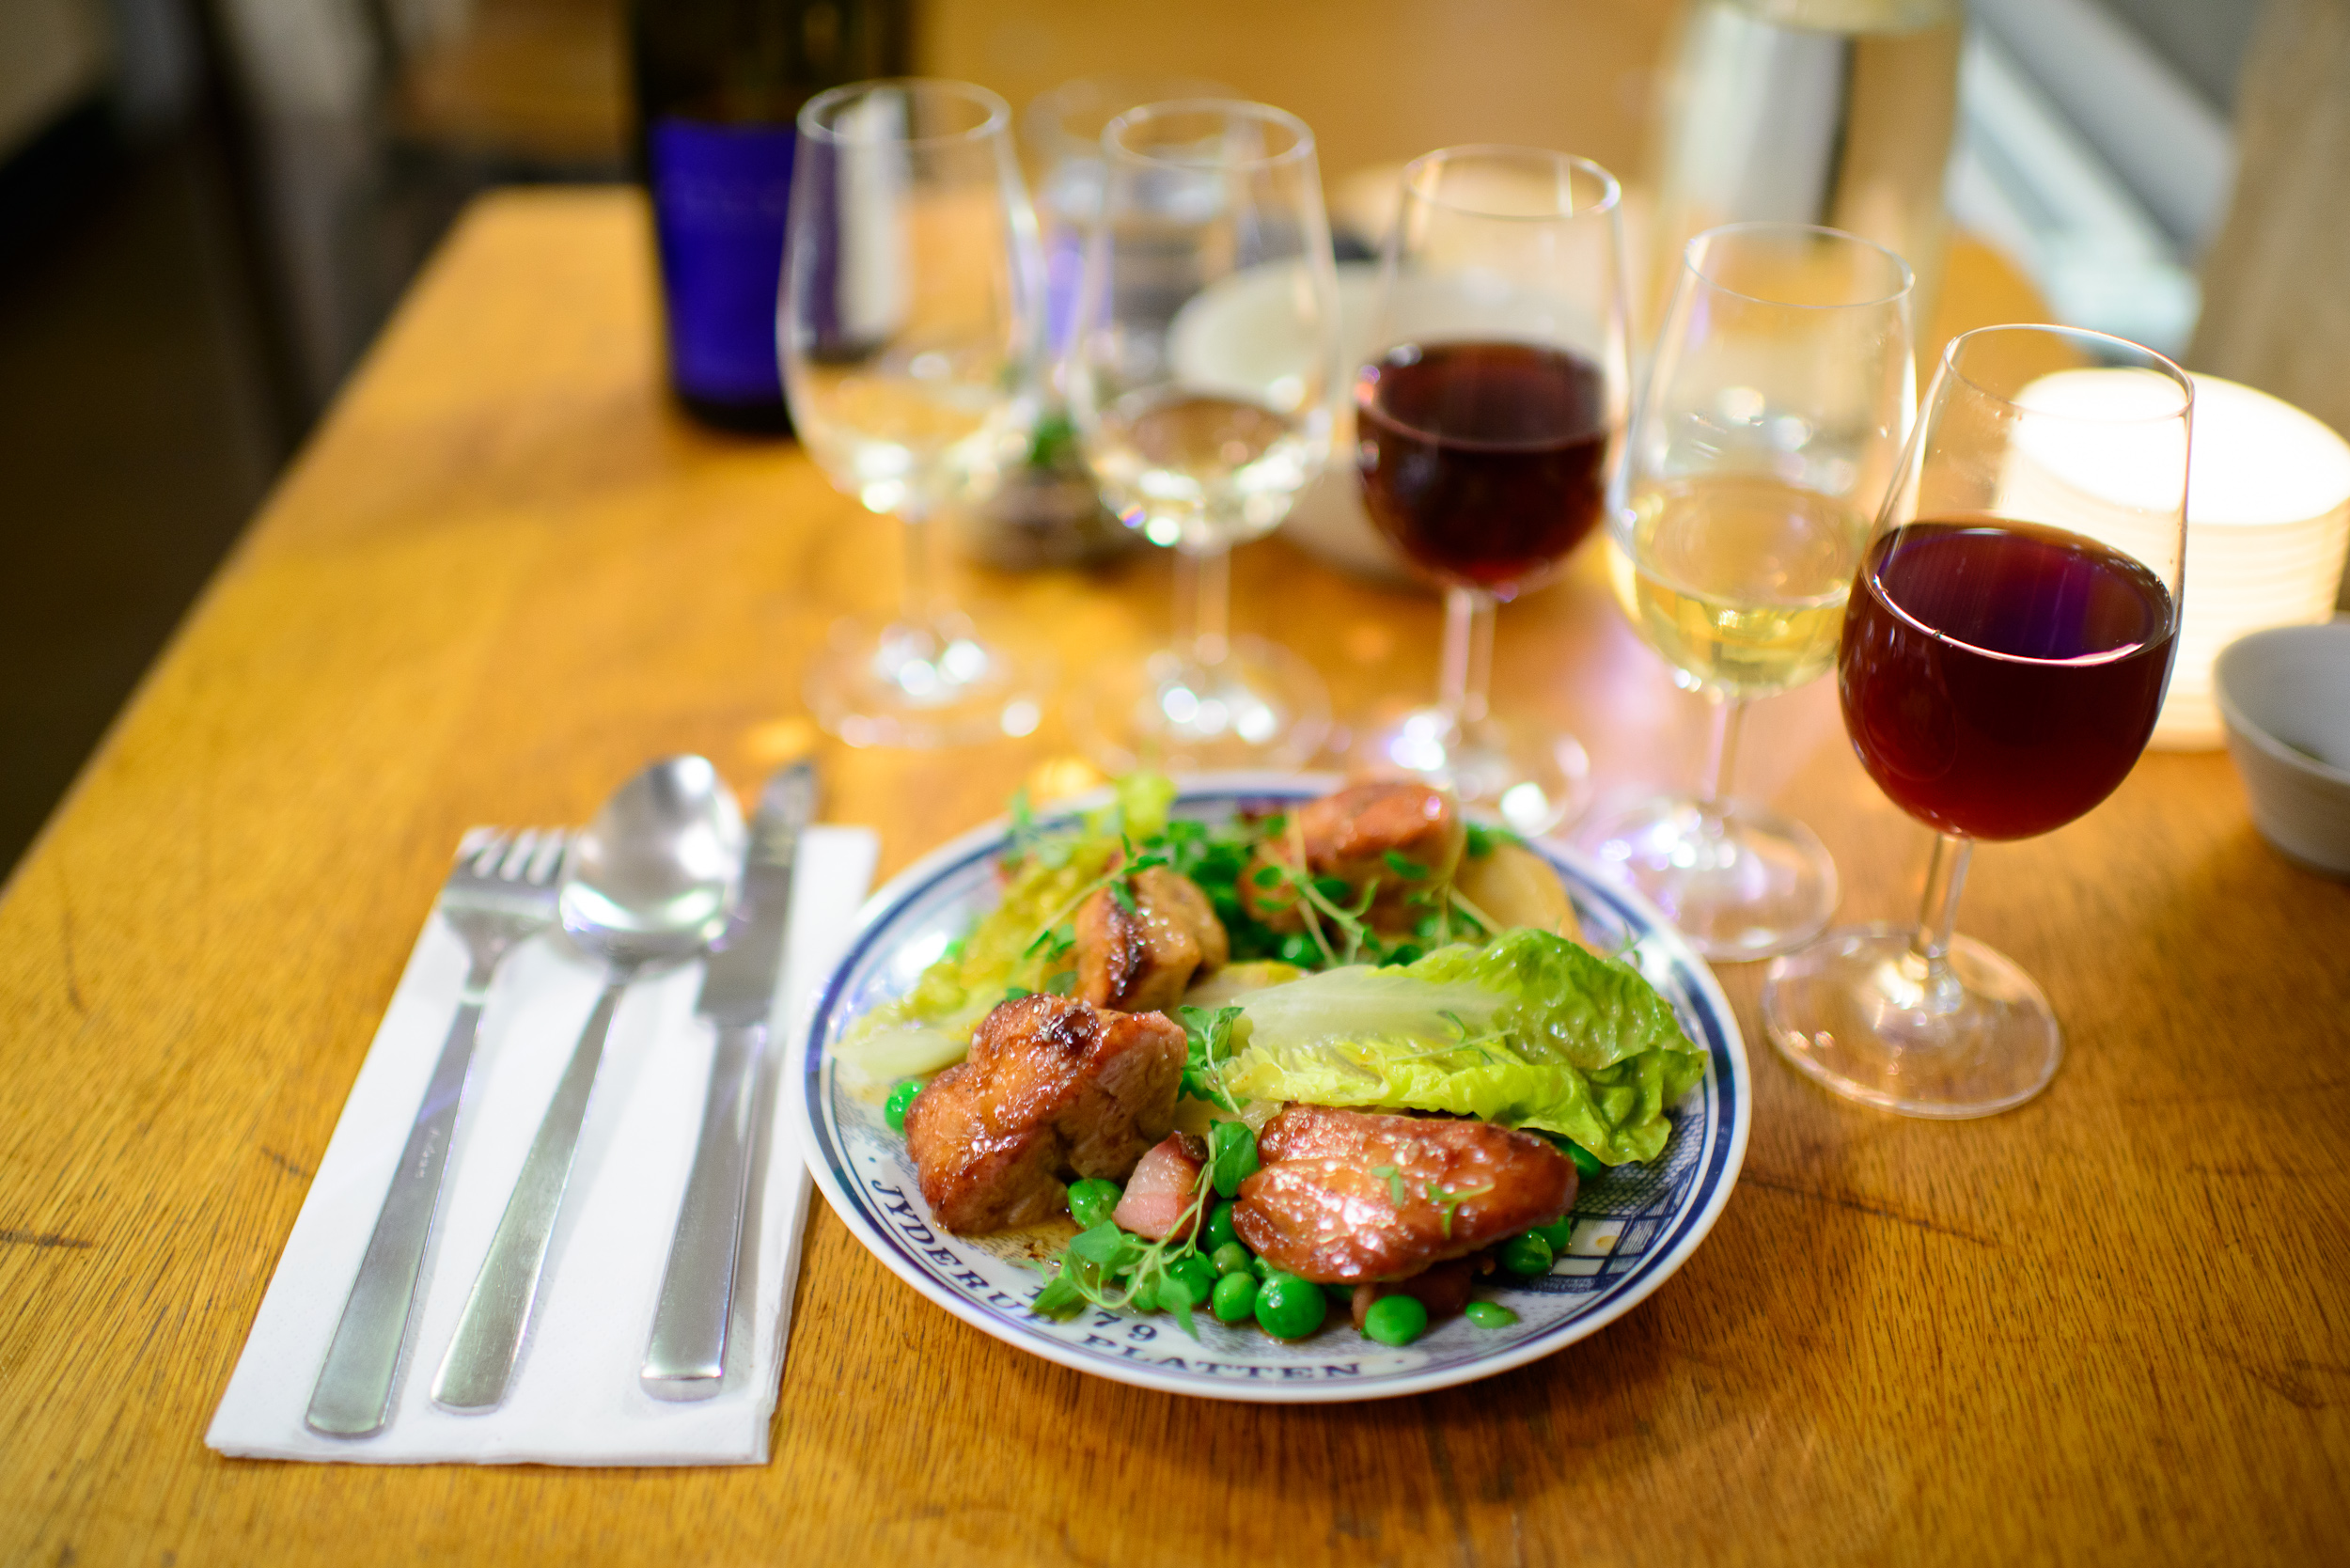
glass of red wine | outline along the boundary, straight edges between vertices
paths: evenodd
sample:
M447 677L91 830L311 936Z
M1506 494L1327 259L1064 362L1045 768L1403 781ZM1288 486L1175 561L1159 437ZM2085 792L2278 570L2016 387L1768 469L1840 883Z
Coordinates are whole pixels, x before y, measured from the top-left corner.
M2012 960L1951 929L1973 841L2029 838L2074 821L2111 793L2137 760L2156 720L2172 660L2182 582L2192 384L2163 355L2105 335L2051 326L1995 326L1964 335L1950 343L1847 599L1837 676L1847 729L1864 768L1893 801L1938 834L1915 929L1882 924L1836 930L1771 965L1762 1000L1764 1027L1791 1062L1838 1093L1904 1114L1948 1119L1985 1115L2016 1105L2044 1089L2061 1058L2060 1030L2041 988Z
M1490 713L1487 693L1495 607L1543 583L1601 521L1629 397L1620 190L1612 175L1588 161L1528 147L1472 146L1434 151L1406 166L1397 219L1384 249L1369 359L1355 377L1357 459L1367 512L1419 572L1445 587L1447 613L1437 702L1371 729L1354 749L1358 766L1419 776L1495 809L1519 832L1544 832L1582 805L1589 761L1573 736L1526 729Z

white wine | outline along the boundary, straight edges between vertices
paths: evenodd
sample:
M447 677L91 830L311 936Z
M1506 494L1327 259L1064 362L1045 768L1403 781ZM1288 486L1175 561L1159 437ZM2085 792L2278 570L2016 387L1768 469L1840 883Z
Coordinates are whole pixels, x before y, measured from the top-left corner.
M1807 682L1824 672L1836 657L1846 598L1869 533L1869 519L1835 498L1766 478L1740 477L1677 482L1645 491L1634 498L1629 572L1618 572L1618 588L1631 619L1653 646L1698 684L1738 698L1768 695Z
M809 364L799 368L791 386L792 411L803 443L835 482L877 512L925 515L940 507L977 499L993 492L999 471L1018 445L1000 394L1001 360L981 353L956 356L892 349L847 365Z
M1288 416L1242 399L1164 388L1127 396L1103 412L1089 458L1106 501L1129 525L1162 546L1245 543L1280 524L1298 493L1318 474L1327 448L1326 429L1315 440L1312 416Z

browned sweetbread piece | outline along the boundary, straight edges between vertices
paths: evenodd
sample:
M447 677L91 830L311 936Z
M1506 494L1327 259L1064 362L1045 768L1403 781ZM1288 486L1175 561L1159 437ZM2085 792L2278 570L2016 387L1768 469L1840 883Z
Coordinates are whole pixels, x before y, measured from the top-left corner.
M1186 1049L1183 1029L1160 1014L1102 1010L1077 998L1036 996L1005 1002L980 1022L966 1060L938 1074L906 1110L905 1134L925 1200L940 1224L956 1233L982 1233L1036 1222L1066 1210L1066 1181L1076 1178L1125 1179L1142 1153L1169 1132Z
M1378 886L1367 918L1382 931L1407 931L1422 917L1430 891L1454 873L1465 840L1465 826L1449 794L1418 782L1382 780L1352 785L1299 808L1290 830L1260 845L1240 879L1240 895L1253 916L1275 930L1292 931L1303 928L1297 895L1288 876L1260 877L1267 866L1293 873L1302 844L1307 874L1339 878L1356 897L1376 879Z
M1574 1166L1550 1143L1536 1136L1479 1121L1292 1105L1270 1120L1258 1136L1261 1168L1242 1183L1233 1222L1241 1239L1276 1266L1319 1283L1362 1283L1405 1279L1444 1260L1466 1257L1524 1230L1559 1219L1571 1209L1577 1185Z
M1204 892L1188 878L1166 867L1149 867L1125 880L1132 909L1107 886L1097 890L1081 904L1074 920L1078 996L1096 1006L1133 1011L1155 1011L1176 1004L1194 979L1214 972L1230 959L1229 936Z

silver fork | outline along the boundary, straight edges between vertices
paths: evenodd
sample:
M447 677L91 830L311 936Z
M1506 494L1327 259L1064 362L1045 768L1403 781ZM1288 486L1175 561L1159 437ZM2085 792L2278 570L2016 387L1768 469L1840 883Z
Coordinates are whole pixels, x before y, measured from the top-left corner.
M321 1435L348 1437L370 1436L385 1424L406 1343L417 1281L437 1215L439 1194L482 1010L494 975L509 949L555 922L558 878L571 835L567 830L547 829L510 834L479 829L466 837L438 902L439 912L467 948L470 964L457 1011L315 1387L305 1422Z

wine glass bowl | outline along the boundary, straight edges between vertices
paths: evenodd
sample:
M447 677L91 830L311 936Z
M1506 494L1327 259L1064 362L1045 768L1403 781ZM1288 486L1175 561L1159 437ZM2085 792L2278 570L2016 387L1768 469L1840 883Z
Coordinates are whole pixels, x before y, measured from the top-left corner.
M1022 660L982 638L940 595L934 560L938 514L984 501L1024 453L1041 290L1034 223L1010 147L1009 108L990 91L963 83L906 79L853 84L816 96L802 109L778 331L791 408L805 447L835 485L872 511L901 519L906 559L899 615L877 630L844 622L807 678L807 698L820 723L854 744L946 745L1033 729L1039 707Z
M1357 464L1367 513L1407 559L1446 592L1447 621L1437 701L1368 731L1354 759L1369 771L1416 775L1498 810L1520 832L1545 832L1580 804L1589 760L1572 735L1528 733L1491 713L1487 696L1494 609L1547 580L1602 520L1629 395L1620 189L1608 172L1587 161L1528 147L1471 146L1432 152L1407 166L1397 217L1383 252L1369 359L1354 379Z
M2043 993L2019 965L1984 945L1951 933L1972 841L2033 837L2078 818L2119 786L2153 732L2174 653L2183 568L2191 383L2167 358L2119 339L2066 328L2008 325L1962 335L1947 348L1921 423L1868 544L1846 610L1837 676L1847 729L1862 764L1893 802L1937 833L1923 913L1912 931L1883 925L1841 930L1772 965L1762 1001L1764 1027L1789 1061L1839 1093L1906 1114L1950 1118L1988 1114L2028 1100L2047 1085L2061 1058L2061 1032ZM2043 375L2046 355L2016 351L2061 349L2079 368Z
M1128 527L1176 556L1175 644L1136 667L1108 662L1097 668L1076 703L1080 731L1097 757L1113 767L1293 766L1317 750L1329 725L1327 691L1310 666L1281 646L1229 633L1229 552L1276 528L1327 462L1339 386L1336 276L1310 132L1282 110L1231 100L1192 99L1144 105L1115 118L1104 131L1101 210L1091 231L1063 379L1088 463L1106 503Z
M1835 659L1849 585L1909 428L1915 398L1907 264L1885 248L1832 228L1761 222L1711 229L1689 242L1632 434L1612 525L1610 568L1619 599L1637 632L1672 666L1676 682L1714 703L1712 745L1699 791L1656 796L1585 831L1583 844L1613 876L1653 900L1709 958L1762 958L1800 946L1825 926L1839 898L1835 864L1809 826L1729 793L1745 704L1820 677Z

